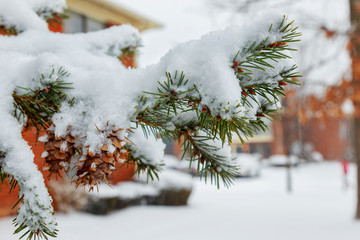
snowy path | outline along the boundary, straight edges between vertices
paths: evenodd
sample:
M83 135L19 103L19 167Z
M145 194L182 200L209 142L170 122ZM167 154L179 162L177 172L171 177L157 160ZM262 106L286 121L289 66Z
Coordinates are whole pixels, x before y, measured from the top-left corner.
M285 193L285 168L264 168L261 177L257 179L239 179L232 188L218 190L213 186L197 183L188 207L134 207L103 217L84 214L57 215L60 231L58 240L99 240L115 239L138 240L142 239L171 240L234 239L257 240L360 240L360 222L352 221L355 210L355 169L351 167L351 188L345 192L342 188L341 175L341 169L338 163L325 163L301 166L293 171L294 181L294 192L290 194ZM6 240L18 239L12 235L11 218L0 219L0 240Z

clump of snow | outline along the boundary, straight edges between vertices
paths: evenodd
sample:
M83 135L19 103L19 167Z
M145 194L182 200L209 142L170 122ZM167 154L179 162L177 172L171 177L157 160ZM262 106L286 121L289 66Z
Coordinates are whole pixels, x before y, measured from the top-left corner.
M346 115L347 115L351 116L350 115L354 114L355 108L353 102L351 101L353 100L347 99L342 103L341 108L342 112Z
M157 196L160 190L153 185L151 184L146 184L135 182L123 182L115 185L110 186L106 185L101 185L99 188L99 192L91 192L90 194L95 196L106 197L118 197L122 199L133 199L138 197L147 196Z
M30 29L35 29L43 31L48 31L48 27L47 24L42 17L51 17L53 12L62 12L66 6L65 0L10 0L12 1L4 0L0 0L0 26L2 25L8 28L14 27L18 33Z
M167 169L168 168L177 169L180 165L181 161L175 156L170 154L165 154L163 158L163 161Z
M223 170L227 171L232 169L233 167L237 165L236 161L234 161L231 152L231 148L229 144L227 143L224 144L220 139L214 138L216 139L211 139L201 140L202 144L210 145L214 148L210 150L204 148L199 144L198 146L201 151L206 152L214 156L219 156L222 158L218 160L222 162L221 165L222 167L218 166L216 170L219 172L223 171ZM202 136L206 137L207 135L204 131L200 131L198 135L198 136Z
M143 130L139 128L134 130L133 131L129 136L130 141L135 145L131 148L136 152L132 153L132 154L135 159L139 158L140 159L145 163L150 165L157 166L161 165L164 155L164 150L166 146L162 141L162 140L155 137L156 136L145 137Z
M311 160L315 162L320 162L324 161L323 155L319 152L315 151L313 152L312 152L310 156L311 156Z
M229 118L234 115L243 116L246 109L242 106L238 108L238 104L241 100L241 88L238 80L233 70L230 66L234 64L229 60L235 57L239 50L242 50L235 60L240 62L246 58L248 54L243 53L243 49L250 46L254 41L258 43L264 40L269 36L268 43L282 40L282 34L269 32L269 24L262 24L266 21L271 22L271 19L279 19L278 15L270 14L268 16L257 19L251 24L240 26L232 26L220 31L215 31L203 36L200 40L186 42L177 46L167 53L160 61L162 68L171 73L181 70L190 81L190 85L195 84L202 98L202 104L209 106L211 112L215 115L220 115L224 118ZM272 79L272 76L277 76L285 68L291 67L294 63L291 59L277 62L270 62L276 66L266 72L260 69L253 69L253 79L247 83L241 81L241 85L248 85L266 83L274 83L276 87L278 79Z
M261 164L260 159L261 161L261 156L260 154L256 154L240 153L241 154L237 154L235 160L238 165L239 171L239 176L250 177L254 177L259 176L260 172Z
M193 181L191 175L175 170L170 169L166 169L166 170L159 173L159 180L155 180L150 183L148 183L148 176L145 174L141 174L137 176L137 180L144 183L147 183L157 188L162 190L165 189L172 189L176 190L185 189L192 189L193 183Z
M62 13L67 6L66 4L66 0L26 0L26 1L31 7L40 17L44 18L48 18L52 17L52 13Z

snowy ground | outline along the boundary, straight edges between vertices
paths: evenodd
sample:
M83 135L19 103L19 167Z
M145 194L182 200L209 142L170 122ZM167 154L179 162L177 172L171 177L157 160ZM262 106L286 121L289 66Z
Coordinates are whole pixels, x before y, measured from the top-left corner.
M58 240L76 240L119 239L134 240L153 239L162 240L205 239L284 240L360 240L360 223L353 220L355 209L355 167L351 167L351 187L345 191L342 186L341 166L337 163L321 163L301 166L293 171L294 189L293 194L287 194L285 182L286 176L284 168L264 168L260 178L255 179L239 179L232 188L218 190L212 186L196 182L194 191L191 197L189 207L135 207L120 211L104 217L84 214L57 215L60 232ZM0 239L5 240L18 239L12 235L11 218L0 219Z

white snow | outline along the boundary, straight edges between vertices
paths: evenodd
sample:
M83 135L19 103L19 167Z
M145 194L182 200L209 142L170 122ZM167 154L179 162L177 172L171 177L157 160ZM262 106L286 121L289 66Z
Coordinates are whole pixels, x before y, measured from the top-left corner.
M342 112L346 115L347 115L351 116L355 111L355 107L351 99L347 99L342 103L341 108Z
M261 165L261 158L262 158L261 154L240 153L235 155L236 159L235 160L238 165L239 171L238 169L239 175L239 176L250 177L256 177L260 175Z
M135 177L137 181L135 182L121 182L115 185L110 186L104 185L99 186L99 192L91 192L92 196L107 197L118 197L122 199L133 199L138 197L147 196L157 196L161 190L171 190L192 189L194 184L192 177L188 174L170 169L166 169L159 173L159 180L155 180L153 181L149 180L147 175L145 174L136 175Z
M323 155L319 152L315 151L311 153L311 159L316 162L320 162L324 161Z
M34 155L27 143L22 138L21 132L22 126L10 115L12 103L11 94L12 83L4 79L0 75L0 80L2 83L0 90L1 99L0 104L0 121L2 124L0 135L0 149L6 152L6 156L1 163L4 171L14 176L20 186L19 198L24 194L23 203L19 209L17 220L18 223L24 223L29 226L29 229L33 231L38 228L37 223L41 222L47 225L50 230L55 229L55 221L52 215L51 199L45 186L42 174L38 171L37 166L33 161ZM33 211L35 215L28 217L28 216L28 211Z
M351 61L347 47L350 29L350 9L348 0L300 0L296 1L284 0L269 0L265 1L252 2L244 11L236 12L236 5L226 10L219 10L219 14L214 15L214 18L218 20L218 25L223 25L231 16L233 21L239 21L243 18L250 16L259 11L268 11L271 9L278 9L290 16L300 26L300 30L303 34L302 41L297 44L299 51L293 55L303 77L301 79L303 86L296 90L302 94L307 95L314 94L318 97L322 97L328 86L338 85L342 79L351 79ZM325 31L320 29L323 27L336 33L331 37L327 37ZM227 16L224 21L220 16ZM238 1L238 5L245 1Z
M173 74L177 71L184 71L190 89L195 86L201 97L200 106L207 105L213 116L229 119L233 117L243 117L248 108L243 106L239 81L231 67L233 59L240 61L246 57L245 53L235 54L240 50L244 49L254 41L260 42L270 36L265 45L281 40L284 34L277 30L269 31L270 23L279 24L283 14L269 13L250 21L246 25L229 27L224 30L211 32L195 40L178 45L168 52L157 64L141 69L125 69L117 58L123 48L135 49L141 45L138 31L129 25L125 25L87 34L61 34L49 32L43 14L64 8L64 1L33 0L26 3L22 0L7 1L1 0L0 4L5 7L0 9L1 23L8 27L15 27L20 35L9 37L0 35L0 80L2 84L0 92L0 120L5 127L1 128L0 141L0 149L7 153L3 165L5 171L15 176L21 186L25 204L20 209L18 220L24 216L28 208L36 212L40 218L51 214L50 200L40 175L32 161L33 157L29 148L20 136L21 127L11 115L13 109L12 100L12 93L22 94L27 92L24 88L30 88L34 91L44 89L44 83L52 83L58 79L72 83L73 89L66 91L70 98L77 97L74 106L64 103L52 119L56 136L65 137L68 133L81 140L77 141L77 146L83 146L83 152L100 153L100 147L106 144L111 145L108 138L110 132L116 132L123 145L132 120L136 118L137 103L143 91L156 92L157 82L166 80L165 71ZM151 164L156 165L162 158L163 143L150 143L135 136L134 142L139 144L140 151L134 154L148 155ZM254 84L267 82L276 83L278 79L271 79L282 71L283 67L291 65L292 61L288 59L281 59L276 64L276 69L267 71L254 69ZM230 148L225 148L217 152L229 157ZM247 117L252 118L258 107L254 104L254 111L249 111ZM30 216L28 224L37 224L37 218ZM53 218L49 216L45 222L53 224ZM61 70L66 70L70 74L62 74ZM63 145L60 150L65 150L67 146ZM35 226L30 226L32 230L36 230ZM37 209L37 205L44 206ZM155 101L153 96L151 103Z
M66 6L65 0L5 0L0 0L0 26L3 25L8 28L13 27L19 32L30 29L37 29L43 31L48 31L48 26L46 22L41 19L47 17L51 17L53 12L63 12Z
M98 196L103 198L106 197L118 197L122 199L133 199L137 197L146 196L155 196L158 194L159 190L152 185L150 183L149 185L133 182L123 182L113 186L103 185L99 186L99 192L91 192L91 196L92 195L96 197Z
M350 187L347 191L343 189L341 164L337 162L310 164L294 169L293 174L293 193L287 195L285 182L286 176L285 169L275 168L264 168L260 178L246 179L238 179L235 185L229 189L222 188L218 190L213 186L197 182L189 201L189 206L183 207L138 206L119 211L106 216L97 216L81 213L73 213L68 215L56 214L60 231L58 240L68 240L72 239L81 240L116 239L142 240L146 239L169 240L197 239L216 240L220 239L271 240L340 240L358 240L360 233L360 222L354 222L355 204L355 186L356 178L354 164L350 169ZM11 216L0 220L1 239L12 240L19 239L12 234Z
M162 160L164 156L164 150L166 146L162 141L162 140L152 135L148 137L145 136L144 133L141 128L140 128L133 130L133 133L129 135L129 137L130 141L134 144L133 149L135 151L132 156L136 159L139 158L143 161L146 161L143 163L149 164L155 166L162 164Z
M275 166L284 166L288 164L294 165L298 164L299 160L297 156L292 155L290 156L282 155L278 154L280 155L273 155L269 157L266 161L270 162L268 163Z
M227 143L223 144L221 140L216 138L215 139L201 140L203 143L214 147L214 150L212 150L202 149L201 145L199 144L198 148L205 152L208 151L212 153L209 153L215 156L222 156L221 162L224 169L221 169L219 166L216 170L219 172L224 171L222 170L228 171L233 168L237 165L237 161L233 161L233 157L231 153L231 148L229 144ZM199 132L198 136L202 137L206 137L207 136L205 132L199 131Z
M174 170L170 169L165 169L158 174L159 176L159 180L155 180L151 182L148 178L146 174L140 174L140 175L136 177L138 181L151 185L158 189L173 189L177 190L182 189L192 189L193 185L192 177L188 174Z
M255 19L258 13L276 9L286 14L293 19L303 33L302 40L298 45L300 51L294 57L300 68L301 72L304 76L302 80L304 86L299 90L307 95L312 94L322 95L327 86L339 84L343 77L349 79L351 72L351 61L346 47L350 28L349 11L349 0L299 0L295 1L287 0L275 0L253 1L238 0L234 1L210 0L198 0L194 1L174 0L170 1L166 0L134 0L130 1L122 0L110 0L157 21L165 26L160 29L151 29L142 33L144 47L141 51L142 55L139 59L139 65L144 66L155 63L164 55L169 48L192 39L197 38L208 31L222 29L230 25L241 24L248 19ZM337 33L331 38L327 38L325 32L319 29L323 26ZM220 8L212 3L217 2L228 7ZM251 2L246 6L244 2Z

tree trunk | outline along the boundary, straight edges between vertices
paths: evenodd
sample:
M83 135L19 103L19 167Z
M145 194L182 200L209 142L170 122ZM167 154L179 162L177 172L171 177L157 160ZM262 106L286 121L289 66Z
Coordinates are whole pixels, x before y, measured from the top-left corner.
M360 120L357 116L354 120L355 140L354 144L355 150L355 158L357 166L357 206L355 218L359 220L360 220L360 173L360 160L359 162L360 154Z
M354 119L354 140L355 158L357 165L357 208L355 217L360 220L360 119L359 115L360 105L360 97L356 96L360 94L360 0L350 0L350 16L351 22L353 29L350 40L351 42L351 52L350 52L352 60L352 79L354 91L355 118Z

